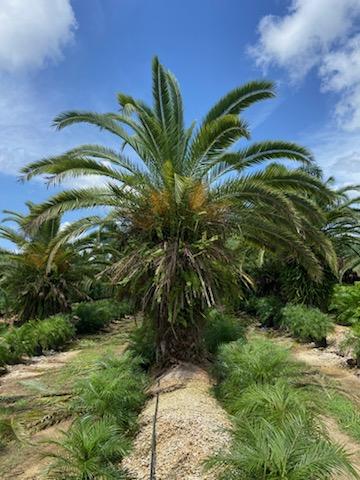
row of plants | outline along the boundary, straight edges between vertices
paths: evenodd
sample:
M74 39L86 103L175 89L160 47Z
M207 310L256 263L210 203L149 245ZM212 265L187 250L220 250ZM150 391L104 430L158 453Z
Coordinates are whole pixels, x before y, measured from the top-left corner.
M284 306L278 298L274 296L272 296L258 298L254 297L247 303L246 308L249 312L255 314L259 319L263 327L283 328L296 338L303 342L313 342L320 347L327 347L327 336L334 328L334 323L332 317L316 308L298 304L288 304Z
M119 463L130 450L132 440L137 428L137 418L146 398L145 390L149 380L141 367L142 360L130 351L120 357L106 356L99 359L93 366L92 373L86 378L77 383L72 407L76 419L60 440L52 442L56 448L56 452L50 455L54 459L49 467L47 478L59 480L88 480L98 478L105 480L127 479L126 472L119 467Z
M32 320L19 327L13 327L7 330L0 338L0 365L18 363L24 355L30 356L39 355L50 350L57 350L73 338L75 334L75 329L68 317L64 315L57 315L44 320Z
M124 300L121 302L106 299L92 302L85 302L77 304L73 307L72 314L66 315L56 315L43 320L31 320L18 327L16 326L6 329L0 337L0 366L17 363L25 356L32 356L39 355L52 350L59 350L77 334L87 334L94 333L104 328L109 325L111 321L119 319L133 312L133 306L128 302Z
M352 285L335 285L329 306L329 313L324 312L317 308L301 304L290 304L284 305L278 296L272 295L261 297L252 296L244 302L243 308L250 313L258 317L262 326L274 328L284 328L293 336L303 342L313 342L320 347L327 347L327 335L333 331L335 322L350 327L350 331L341 345L341 351L345 354L350 354L354 357L356 364L360 366L360 282L356 282Z
M328 437L320 416L323 406L322 395L312 386L306 384L303 367L291 359L288 350L264 339L255 338L247 342L241 340L224 345L220 348L217 359L216 371L219 381L216 392L218 398L233 419L232 441L228 451L220 452L208 461L209 468L217 468L221 479L240 478L244 480L263 479L270 480L322 480L345 473L350 478L358 478L351 464L349 456L342 447L331 442Z

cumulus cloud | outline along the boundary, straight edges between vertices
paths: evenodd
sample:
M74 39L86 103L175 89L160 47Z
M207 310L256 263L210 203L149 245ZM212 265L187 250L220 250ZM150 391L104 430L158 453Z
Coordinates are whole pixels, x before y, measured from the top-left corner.
M323 92L333 92L339 95L339 100L334 110L334 114L338 122L344 129L352 131L360 128L360 37L357 33L360 16L360 0L293 0L287 14L282 17L268 15L260 20L258 29L259 33L258 43L248 49L259 67L266 69L270 66L278 66L286 69L293 81L300 81L312 68L316 68L321 80L321 88Z
M353 184L360 184L360 139L357 132L348 132L337 130L329 126L320 131L303 136L299 141L311 148L319 165L323 170L326 177L334 177L337 185L341 186Z
M0 5L0 70L10 72L31 68L39 68L47 61L60 59L62 55L62 48L72 40L76 22L74 14L69 0L1 0Z

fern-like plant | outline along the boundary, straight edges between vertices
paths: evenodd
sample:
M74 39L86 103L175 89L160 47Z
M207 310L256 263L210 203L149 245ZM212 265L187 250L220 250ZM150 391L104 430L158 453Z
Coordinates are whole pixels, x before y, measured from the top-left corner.
M330 316L322 312L316 308L307 307L302 305L288 305L282 309L282 325L295 337L304 342L310 342L314 341L317 346L322 347L327 347L327 336L334 328L334 324Z
M360 321L360 282L356 282L352 285L343 285L339 284L334 287L330 308L335 314L337 323L344 325L351 325Z
M120 470L117 465L129 450L129 442L122 434L119 428L111 420L105 419L95 420L91 418L87 418L76 421L72 426L69 431L63 433L63 438L58 441L49 442L56 446L57 452L48 455L53 459L49 469L47 478L55 480L93 480L97 479L106 480L126 480L125 473Z
M272 384L281 379L286 379L290 382L299 378L303 370L301 366L290 358L290 354L289 350L266 340L261 338L255 338L249 342L239 341L230 343L220 347L218 355L217 368L218 375L221 380L220 384L216 390L220 398L231 411L233 407L232 404L247 387L256 384Z
M146 377L141 371L138 365L140 363L129 354L124 356L120 361L112 357L108 357L101 361L99 370L94 373L87 379L81 382L78 386L78 395L76 402L78 409L84 414L99 418L107 417L112 419L113 423L117 425L122 431L127 433L135 429L137 420L137 416L146 398L144 391L146 386Z
M281 426L264 418L245 420L238 424L233 435L233 442L228 453L221 453L210 460L209 465L220 467L221 479L226 480L327 480L345 474L350 478L359 478L355 470L351 465L349 456L342 447L332 444L328 439L321 435L309 433L300 416L296 415L282 422Z

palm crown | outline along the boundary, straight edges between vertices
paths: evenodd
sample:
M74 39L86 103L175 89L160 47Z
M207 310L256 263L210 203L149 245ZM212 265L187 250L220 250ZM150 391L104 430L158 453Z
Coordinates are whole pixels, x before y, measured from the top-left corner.
M14 305L21 321L33 318L45 317L56 313L69 311L72 300L86 297L83 286L85 280L93 269L89 263L81 260L76 244L63 244L55 251L50 247L60 233L61 216L56 216L42 223L36 231L29 233L25 227L27 219L27 215L12 211L4 211L9 216L3 221L15 223L16 228L4 225L0 226L0 238L10 241L16 250L0 249L0 262L1 268L0 285L9 295L8 301L10 312ZM28 201L27 205L31 213L35 205ZM77 278L80 274L82 279Z
M194 312L212 304L238 275L245 277L236 259L236 246L228 240L232 237L295 258L316 278L321 275L319 256L335 268L335 256L330 240L321 232L324 216L318 204L331 198L331 193L318 178L307 173L303 167L312 164L311 154L303 147L285 141L266 141L235 149L237 143L250 138L248 126L240 116L245 109L257 102L274 96L273 83L266 81L250 82L231 91L213 106L198 126L185 127L181 94L176 79L154 58L153 63L153 107L126 94L118 94L119 113L98 113L79 111L65 112L54 120L58 129L77 123L92 124L117 136L122 142L120 152L98 145L83 145L58 156L34 162L22 170L25 179L45 173L49 184L84 175L95 175L108 179L97 186L66 190L35 207L28 220L32 228L53 217L70 210L103 206L110 208L106 219L87 217L75 222L61 233L54 248L72 236L76 236L99 223L116 222L126 244L107 271L114 281L131 286L155 314L162 350L166 349L166 331L174 337L174 325L194 324ZM299 168L289 168L273 162L277 159L286 159L298 162Z

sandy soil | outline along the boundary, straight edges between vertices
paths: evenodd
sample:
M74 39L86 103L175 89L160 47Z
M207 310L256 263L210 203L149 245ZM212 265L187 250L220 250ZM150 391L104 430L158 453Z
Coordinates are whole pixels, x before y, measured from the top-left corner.
M29 445L24 447L22 454L22 461L14 464L12 468L10 464L7 473L2 473L1 480L46 480L45 472L50 460L45 455L55 450L55 446L44 443L50 440L58 440L61 436L61 430L66 431L69 427L72 421L68 421L64 421L58 424L45 429L39 432L31 437ZM7 456L10 463L11 459L16 457L16 453L18 450L18 445L13 445L8 449Z
M155 382L152 392L155 396L149 401L140 417L140 431L136 439L133 452L123 463L136 480L144 480L149 478L152 432L156 392L159 392L159 402L157 422L157 445L156 480L213 480L216 476L212 473L204 473L203 463L205 459L220 449L225 448L229 442L229 435L226 429L230 428L230 423L226 415L211 393L211 382L209 376L203 369L187 364L172 368L159 378L159 383Z
M318 348L314 348L314 344L300 344L290 337L287 337L275 335L270 338L275 341L291 348L293 354L296 359L312 367L326 376L336 381L340 389L347 393L360 403L360 370L356 368L349 368L347 362L347 358L341 354L339 345L346 335L348 331L348 327L336 326L334 333L328 337L329 344L328 348L324 349Z
M41 377L45 373L49 374L49 370L56 370L62 367L66 364L74 359L81 350L71 350L66 352L56 353L52 355L34 357L25 364L21 364L13 365L8 367L9 373L6 374L0 377L0 397L15 395L28 394L28 390L24 389L20 382Z

